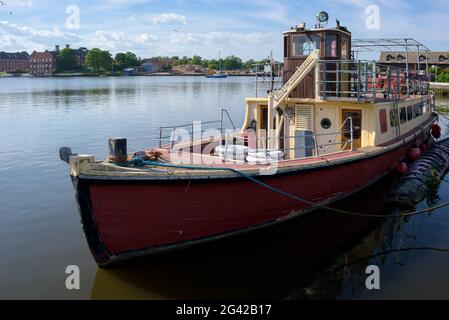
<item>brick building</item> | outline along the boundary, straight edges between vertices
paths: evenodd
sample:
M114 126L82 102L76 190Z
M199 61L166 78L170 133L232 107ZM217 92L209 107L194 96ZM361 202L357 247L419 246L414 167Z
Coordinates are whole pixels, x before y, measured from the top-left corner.
M34 75L38 75L43 76L52 74L56 69L56 52L51 52L47 50L44 52L38 52L34 51L30 57L30 73Z
M29 57L28 53L24 52L9 53L5 52L0 52L0 72L6 72L10 73L18 71L29 72Z
M88 51L88 49L84 47L80 47L80 48L75 50L75 55L77 62L77 67L81 67L84 66L85 62L85 59L87 55Z
M170 59L166 58L152 58L150 59L143 59L141 63L141 67L142 67L144 72L150 73L162 71L166 70L170 67L171 63Z

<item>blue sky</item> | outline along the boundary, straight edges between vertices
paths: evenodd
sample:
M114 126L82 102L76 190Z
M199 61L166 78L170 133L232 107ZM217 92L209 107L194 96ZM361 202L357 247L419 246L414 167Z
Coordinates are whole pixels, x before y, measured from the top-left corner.
M98 47L112 52L133 51L143 58L158 55L180 56L197 54L207 58L217 57L220 50L223 55L236 55L246 59L267 57L272 49L277 58L282 58L282 32L299 23L304 21L313 26L316 13L322 10L328 11L330 15L330 25L334 25L337 18L353 32L354 37L370 38L381 37L412 37L426 44L433 50L449 50L449 43L447 33L449 29L449 1L445 0L334 0L330 1L318 0L308 1L298 0L142 0L3 0L7 6L0 6L0 51L40 50L53 48L55 44L63 45L69 42L73 47L84 46L89 48ZM380 10L380 29L368 29L365 22L369 16L365 9L371 5L377 5ZM65 12L69 5L74 5L79 8L80 23L78 28L67 27L66 21L70 15Z

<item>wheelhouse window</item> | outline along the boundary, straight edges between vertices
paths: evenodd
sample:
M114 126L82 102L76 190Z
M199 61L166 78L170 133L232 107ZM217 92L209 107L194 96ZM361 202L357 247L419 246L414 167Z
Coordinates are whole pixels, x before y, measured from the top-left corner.
M336 58L337 56L337 36L335 35L326 35L325 38L325 56L327 57Z
M342 59L350 59L349 52L349 43L348 39L344 38L342 38L341 43L341 51Z
M299 35L294 37L293 40L293 52L294 56L307 56L311 54L314 50L320 49L320 36L318 35L308 35L302 34L304 35Z

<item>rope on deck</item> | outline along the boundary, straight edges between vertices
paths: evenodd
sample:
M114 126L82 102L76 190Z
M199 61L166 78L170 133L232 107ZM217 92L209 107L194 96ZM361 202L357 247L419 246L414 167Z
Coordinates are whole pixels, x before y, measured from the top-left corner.
M420 210L411 212L405 211L398 214L368 214L355 212L329 207L328 206L312 202L287 192L267 184L253 177L233 168L195 166L179 165L165 163L153 161L148 161L136 157L130 162L137 166L142 166L146 165L179 169L213 171L229 171L239 175L244 178L274 192L294 200L311 206L314 208L318 208L330 211L337 214L353 216L379 218L397 218L413 216L432 212L432 211L449 206L449 202L444 203ZM307 214L308 212L297 215L300 216Z

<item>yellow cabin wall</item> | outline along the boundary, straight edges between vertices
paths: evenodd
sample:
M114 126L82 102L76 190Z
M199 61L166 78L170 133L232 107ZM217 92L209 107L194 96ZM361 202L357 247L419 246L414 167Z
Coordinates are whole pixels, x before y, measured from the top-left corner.
M284 104L279 107L284 108L291 107L295 110L296 105L308 105L313 106L312 118L313 131L316 132L319 128L321 120L317 116L321 108L334 108L334 112L328 114L329 118L332 122L332 132L336 132L340 131L344 119L342 119L342 110L346 109L362 111L362 120L361 147L381 145L398 137L395 128L391 126L390 111L395 108L391 102L379 104L354 102L350 101L340 101L305 99L298 99L288 98ZM249 125L252 119L256 119L259 127L259 107L268 105L268 98L248 98L246 101L246 115L243 130ZM400 125L400 131L401 135L414 129L431 116L430 107L430 101L427 101L427 111L420 116ZM388 130L386 133L381 133L380 112L381 109L386 109ZM294 136L296 128L294 115L291 120L286 123L285 135ZM417 98L411 98L400 102L398 110L409 105L414 105L421 101L421 96ZM292 144L287 141L285 148L293 148ZM294 154L294 150L289 152L291 158ZM336 141L341 142L341 136L338 136Z

